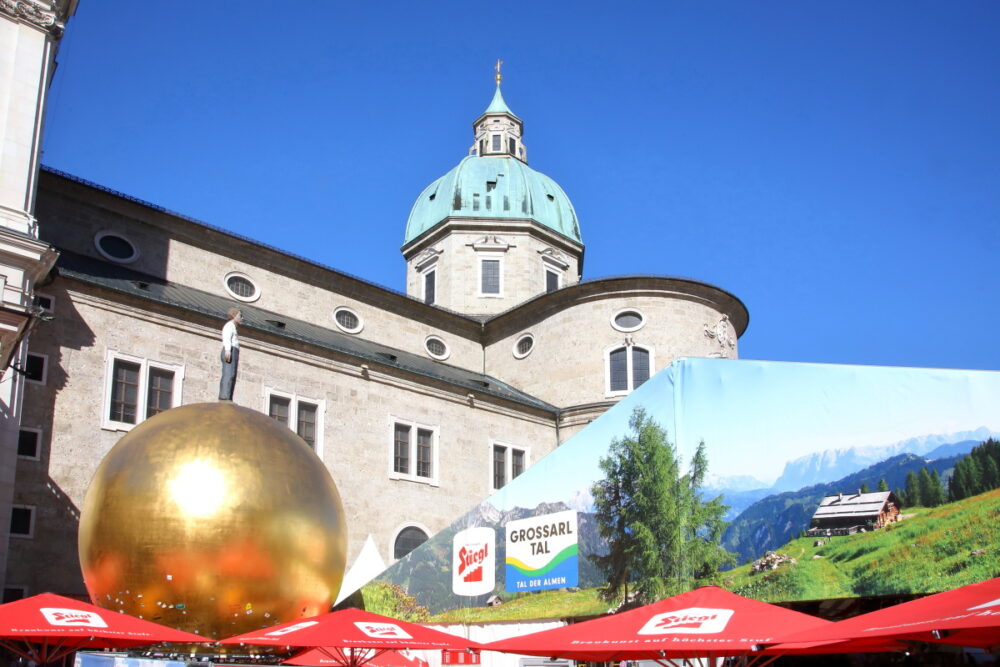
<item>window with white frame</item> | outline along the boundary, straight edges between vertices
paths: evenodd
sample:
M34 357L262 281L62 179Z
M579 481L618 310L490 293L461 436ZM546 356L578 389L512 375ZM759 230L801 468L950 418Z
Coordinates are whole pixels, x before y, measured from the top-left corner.
M17 455L21 458L35 460L39 460L40 456L41 430L35 428L21 427L19 431Z
M113 430L129 430L140 422L161 412L181 404L181 393L184 371L183 366L175 365L123 354L109 350L106 356L106 380L102 424L103 428Z
M503 295L503 276L502 272L503 266L502 258L499 256L492 256L490 257L481 257L480 262L480 296L498 297Z
M500 442L494 442L492 446L492 489L499 489L524 472L528 464L528 449L523 447L516 447Z
M436 263L429 268L422 271L423 301L426 304L433 305L436 300Z
M561 285L561 280L562 272L546 264L544 268L545 280L545 289L546 293L555 291L559 289Z
M407 420L393 419L392 450L390 478L420 482L437 485L438 481L438 431L437 427L420 424Z
M266 388L265 393L265 407L269 416L287 426L301 437L318 455L322 456L322 435L323 431L322 422L325 409L325 401L300 396L292 393L288 393Z
M27 381L31 383L43 385L47 383L48 356L44 354L32 353L27 353L23 363L23 374Z
M11 514L10 529L9 533L11 537L34 538L35 518L35 507L26 505L13 505Z
M642 385L650 376L651 369L653 365L652 349L628 343L624 345L606 350L606 394L611 395L616 395L628 393Z

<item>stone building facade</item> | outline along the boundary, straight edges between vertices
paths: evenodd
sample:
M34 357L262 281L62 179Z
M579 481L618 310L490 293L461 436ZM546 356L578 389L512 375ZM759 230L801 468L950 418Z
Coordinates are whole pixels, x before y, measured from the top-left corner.
M56 250L39 238L35 207L44 109L55 64L55 57L67 20L75 12L76 0L0 0L0 585L4 585L8 537L30 529L32 518L29 508L14 504L14 489L19 447L21 413L24 388L40 371L41 358L26 352L26 341L31 330L46 314L35 298L35 285L48 274L56 259Z
M488 109L474 122L474 146L460 164L421 193L411 212L402 250L408 268L405 295L65 174L42 171L36 210L42 239L57 249L61 257L42 288L53 321L36 329L29 350L44 359L44 377L26 386L21 432L36 445L18 451L14 502L32 512L31 534L10 539L6 585L13 593L84 593L76 552L77 517L89 482L104 454L134 425L161 410L182 404L216 400L219 374L219 332L229 306L242 308L240 375L234 401L275 416L304 437L327 466L340 491L348 518L350 562L370 536L386 563L406 552L548 453L678 356L737 357L737 339L747 326L748 311L736 297L721 289L692 280L646 275L581 281L584 247L574 208L558 184L527 166L521 121L505 105L498 89Z

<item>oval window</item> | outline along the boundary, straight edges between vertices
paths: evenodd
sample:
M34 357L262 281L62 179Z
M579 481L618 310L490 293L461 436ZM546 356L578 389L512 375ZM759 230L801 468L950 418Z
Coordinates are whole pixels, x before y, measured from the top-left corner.
M360 316L354 311L346 307L339 307L334 312L334 319L337 326L344 331L348 333L357 333L361 331L363 327L363 322Z
M129 263L135 261L139 255L137 248L129 239L122 235L114 232L103 231L98 233L94 239L95 246L99 253L107 259L120 263Z
M623 309L615 314L612 320L612 327L620 331L629 332L637 330L643 326L645 321L644 315L636 309Z
M436 336L429 336L425 341L425 349L431 357L441 360L446 359L449 355L449 349L445 342L440 338Z
M533 349L534 343L534 339L532 334L525 334L518 338L515 342L513 350L513 355L519 359L528 356Z
M241 301L250 302L257 300L260 295L260 291L258 287L250 277L245 274L237 272L231 272L224 277L224 286L231 296Z

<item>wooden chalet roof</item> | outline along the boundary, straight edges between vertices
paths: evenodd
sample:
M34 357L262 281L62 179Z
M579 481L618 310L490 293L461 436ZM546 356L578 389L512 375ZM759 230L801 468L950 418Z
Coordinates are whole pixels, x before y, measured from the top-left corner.
M824 497L812 518L814 522L828 519L854 517L861 519L869 517L877 517L890 499L895 500L891 491L884 492L841 494Z

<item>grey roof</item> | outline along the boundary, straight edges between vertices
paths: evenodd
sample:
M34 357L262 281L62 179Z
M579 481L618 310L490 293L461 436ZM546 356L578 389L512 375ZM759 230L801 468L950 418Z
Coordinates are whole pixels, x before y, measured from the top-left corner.
M892 493L888 491L883 492L843 494L824 497L813 516L813 520L848 517L856 517L860 518L879 515Z
M269 335L300 342L357 358L362 362L398 369L451 384L468 391L491 396L549 412L558 412L557 408L486 374L477 373L358 337L268 311L200 290L159 279L113 263L98 260L61 249L56 271L60 276L201 315L226 320L226 310L235 305L240 308L244 316L242 327L247 330L264 332Z

